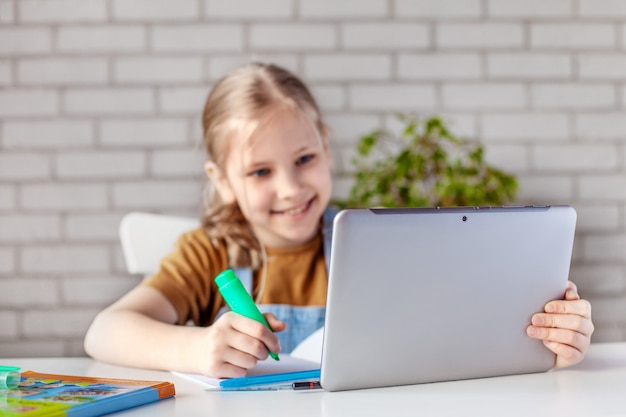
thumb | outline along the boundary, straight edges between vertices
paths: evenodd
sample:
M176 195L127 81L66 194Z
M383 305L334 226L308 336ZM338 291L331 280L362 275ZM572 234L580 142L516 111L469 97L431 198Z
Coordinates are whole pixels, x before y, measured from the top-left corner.
M576 285L571 281L568 281L565 293L565 295L564 299L569 301L574 300L579 300L580 298Z
M264 316L271 328L274 332L280 332L286 329L286 324L282 321L277 318L273 313L263 313Z

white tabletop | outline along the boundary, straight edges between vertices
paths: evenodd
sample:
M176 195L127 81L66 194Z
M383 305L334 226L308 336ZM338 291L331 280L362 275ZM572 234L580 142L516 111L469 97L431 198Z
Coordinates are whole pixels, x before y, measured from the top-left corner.
M626 343L592 344L584 361L575 367L544 373L373 389L338 392L311 391L209 392L199 385L170 373L114 366L83 358L21 358L0 359L0 364L20 366L24 370L72 375L173 381L176 387L177 397L117 413L114 416L220 416L271 417L290 416L306 417L311 416L340 417L353 415L364 416L432 416L518 416L547 417L564 416L568 417L587 416L626 416Z

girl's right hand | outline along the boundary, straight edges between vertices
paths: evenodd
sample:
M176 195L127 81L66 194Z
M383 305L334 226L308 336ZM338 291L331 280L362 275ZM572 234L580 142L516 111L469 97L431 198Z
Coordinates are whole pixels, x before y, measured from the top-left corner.
M280 345L277 336L263 324L233 312L226 312L214 324L207 328L202 329L202 355L206 361L202 368L202 372L207 375L220 378L228 378L245 376L248 369L253 368L259 360L265 360L269 355L268 349L276 353L280 352ZM285 323L279 320L270 312L264 315L271 328L277 332L285 329Z

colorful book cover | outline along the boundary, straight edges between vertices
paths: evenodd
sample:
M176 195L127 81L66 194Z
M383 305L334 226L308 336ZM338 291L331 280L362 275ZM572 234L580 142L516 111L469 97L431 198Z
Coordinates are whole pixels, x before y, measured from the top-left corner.
M5 417L19 416L24 417L84 417L99 416L172 397L176 394L173 382L166 382L102 378L47 374L27 371L22 373L19 388L11 390L0 390L0 416Z

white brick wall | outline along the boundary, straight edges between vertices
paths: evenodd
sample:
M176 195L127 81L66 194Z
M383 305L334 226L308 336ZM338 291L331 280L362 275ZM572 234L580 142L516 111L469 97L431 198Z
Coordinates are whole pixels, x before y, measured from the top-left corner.
M300 9L300 16L303 18L332 19L354 19L381 18L387 15L389 8L388 2L384 0L343 0L339 2L332 0L302 0L296 3Z
M116 82L121 83L147 84L162 83L182 83L199 82L202 78L203 63L201 58L197 57L188 58L168 57L159 58L145 57L131 57L118 59L114 62L113 69L113 77Z
M446 49L453 48L458 49L463 48L480 49L493 48L502 49L507 48L516 49L522 46L524 41L524 29L522 25L518 23L506 23L484 22L482 23L442 23L437 25L436 30L436 44L439 48Z
M0 185L0 210L5 210L14 209L16 205L15 202L15 190L13 186Z
M356 54L344 55L316 54L304 58L304 73L308 79L323 81L348 79L357 81L368 80L383 80L391 77L392 65L390 57L381 54L377 55L366 55Z
M144 153L139 151L117 151L113 152L97 151L92 151L88 152L65 152L56 156L55 161L55 171L59 179L117 178L119 179L140 177L146 172L146 158Z
M509 18L513 19L536 18L564 18L571 17L572 7L571 0L551 0L547 1L543 0L489 0L487 7L489 16L497 18Z
M588 232L599 231L609 231L617 229L620 224L620 210L617 204L611 205L577 205L576 208L578 217L577 222L577 226L579 230Z
M26 121L12 120L5 121L0 128L3 147L6 149L34 149L38 150L51 149L63 149L79 147L90 147L94 142L93 126L89 121L73 120L44 120L30 119Z
M60 216L50 215L4 215L0 214L0 243L29 242L35 242L58 241L61 236Z
M66 92L63 98L63 107L65 112L74 115L98 115L145 114L152 113L155 108L153 91L143 88L114 89L107 88L105 89L92 89L70 90Z
M110 119L102 121L100 125L99 134L102 144L106 146L117 147L141 147L168 146L179 146L184 144L185 140L188 135L185 120L181 119L166 119L162 118L154 119L142 119L127 118L123 119Z
M341 41L343 47L357 50L362 49L369 50L382 48L385 49L408 49L413 50L426 48L431 45L429 29L427 24L405 23L393 23L386 23L377 24L367 23L348 23L343 26L341 33Z
M549 200L553 204L569 204L573 201L575 193L574 190L574 179L563 175L536 175L532 176L522 175L518 175L520 190L518 199L522 201L526 201L530 204L540 204Z
M101 272L108 271L109 261L107 248L103 246L88 246L82 245L44 246L30 246L22 250L20 260L20 266L23 271L41 274L68 273Z
M12 75L12 70L9 61L6 61L0 60L0 86L7 86L11 84L13 76Z
M584 50L590 48L602 50L616 46L617 36L617 32L614 26L600 23L542 23L532 25L530 34L531 46L538 49L569 49Z
M77 309L67 310L60 310L50 310L28 311L24 313L24 336L29 337L47 338L54 337L84 337L85 330L94 318L96 312L92 310Z
M396 111L401 111L406 108L410 108L422 111L428 111L436 106L436 95L435 90L432 86L396 85L357 85L350 88L349 92L350 96L350 108L355 110L364 111L370 110L387 111L391 112Z
M52 48L52 30L45 28L28 28L10 27L8 28L0 27L0 56L25 55L50 52Z
M12 341L11 340L4 342L0 341L0 352L2 352L4 356L11 357L56 357L65 355L69 355L68 342L65 342L61 339L57 339L45 338L37 340L28 339L21 335L20 338Z
M17 3L20 20L25 23L48 23L71 22L101 22L106 20L106 12L107 6L105 0L48 0L44 1L38 0L19 0Z
M63 280L61 290L62 297L69 305L76 306L90 307L94 305L103 304L109 304L115 301L140 282L140 279L135 277L119 276L108 276L99 277L90 277L68 278Z
M69 26L59 28L57 36L56 46L60 52L75 53L90 53L98 52L121 53L140 52L147 46L147 34L145 28L138 26L129 25L127 26L112 27L102 26Z
M584 241L584 254L586 259L590 261L603 262L618 262L626 257L626 234L610 234L599 236L588 236Z
M112 16L117 21L148 21L152 22L173 21L183 21L194 20L199 17L200 3L201 0L178 0L174 2L167 0L112 0Z
M208 92L206 87L172 87L170 88L163 88L159 91L158 96L159 110L167 114L180 115L182 114L199 116L203 108L207 98Z
M0 117L41 116L53 116L58 114L59 106L59 96L58 92L51 90L26 90L6 89L0 91Z
M438 1L424 0L396 0L396 5L395 16L399 18L405 17L418 18L440 19L451 18L473 18L481 16L484 12L481 9L481 0L442 0Z
M102 210L107 208L107 189L105 185L101 183L93 183L85 184L56 182L52 184L25 184L20 188L19 198L22 208L29 210L40 211L52 210L53 211L95 209Z
M393 114L399 111L442 115L460 135L483 141L488 162L518 175L521 188L516 204L571 204L578 210L578 226L571 277L594 306L597 341L626 340L626 71L626 2L622 0L227 0L0 0L0 293L12 295L0 308L0 356L82 355L81 339L93 315L140 281L127 275L118 241L118 223L125 213L134 209L194 216L200 211L204 154L201 144L201 112L210 87L228 71L250 60L273 61L303 76L318 99L331 133L335 182L332 196L343 197L353 182L350 160L357 137L377 127L400 128Z
M1 312L0 310L0 341L4 339L16 338L18 330L17 321L18 316L16 312L9 312L11 311Z
M527 96L523 84L508 83L476 84L452 84L444 85L442 89L442 104L447 108L454 110L485 109L499 110L520 109L526 106L527 102Z
M218 24L192 25L187 24L178 26L157 26L151 32L151 49L160 52L194 52L200 54L214 52L237 52L243 50L244 36L242 25L228 24Z
M255 20L266 19L274 20L281 19L288 19L294 17L295 9L295 3L289 0L268 0L261 2L253 0L204 0L205 10L205 16L210 19L230 19L234 20L245 19L251 19Z
M413 54L401 54L398 58L398 77L402 79L441 80L475 80L483 77L484 71L481 61L481 57L476 54L457 54L447 53Z
M490 143L488 147L485 150L485 157L487 161L495 166L516 174L530 171L529 153L527 147L522 145L510 145L495 143Z
M14 20L14 0L0 0L0 23L12 23Z
M575 280L580 291L584 291L585 293L609 295L613 293L618 293L624 290L623 273L618 267L612 266L590 266L588 267L580 267L573 272L571 277Z
M488 141L526 140L555 141L566 141L570 135L569 120L568 116L564 114L554 113L542 113L489 114L482 118L483 138Z
M584 177L579 180L579 189L580 197L589 200L607 203L612 201L625 202L626 200L626 179L623 175L615 174L609 174L605 175L591 175Z
M345 89L339 86L323 86L311 85L310 87L313 95L316 97L318 104L323 110L325 114L343 109L346 103L346 96Z
M35 308L56 306L59 301L57 283L52 279L37 278L39 279L3 279L0 283L0 287L1 293L7 298L3 302L3 308L17 308L22 309L27 305Z
M626 71L626 56L619 54L600 53L598 54L582 54L579 59L580 79L601 80L623 80L623 75Z
M151 176L156 177L170 178L173 177L203 178L205 174L204 168L204 162L206 158L204 153L195 148L194 149L178 150L157 150L152 153L149 163L149 171Z
M149 181L133 182L115 184L113 190L113 201L114 207L124 209L140 208L148 210L170 209L176 209L198 205L201 201L201 188L196 182L174 181L165 181L161 182Z
M320 51L326 51L337 47L338 43L336 32L332 25L322 24L257 24L250 27L250 46L256 50L265 51L263 50L299 51L303 50Z
M626 4L621 0L579 0L579 8L581 16L586 17L591 17L619 19L626 17Z
M331 114L326 117L325 122L330 126L332 137L342 141L347 141L352 144L354 138L359 136L378 127L380 125L380 121L378 117L370 115L356 114L352 113L350 114Z
M207 73L210 81L215 81L221 78L227 73L235 68L248 62L251 60L267 62L272 62L294 72L298 71L298 65L296 53L278 54L267 52L261 53L234 55L219 56L219 55L211 57L207 64Z
M13 249L9 248L0 248L0 274L6 274L13 273L15 269L15 254Z
M63 232L66 239L70 241L100 242L102 241L107 242L116 243L119 237L119 225L123 216L120 214L71 214L66 217L63 226Z
M573 173L586 171L590 172L605 171L614 172L618 167L618 153L615 146L599 145L589 145L567 144L569 145L551 146L537 146L532 148L533 168L539 171L548 172L567 172L569 171Z
M22 85L43 85L48 84L59 85L64 84L68 85L75 84L105 84L108 80L108 64L106 59L102 58L67 58L63 59L35 58L31 58L18 61L17 66L17 82Z
M34 154L12 153L0 154L0 180L20 180L45 179L49 178L51 174L49 158L47 155Z
M534 108L541 109L560 109L564 108L579 109L611 109L615 107L618 101L618 95L614 86L607 84L590 84L588 85L576 83L566 84L561 83L557 84L546 83L548 84L536 84L531 89L531 103Z
M575 134L579 137L589 139L604 139L623 140L626 135L626 116L624 118L626 106L621 105L623 109L600 114L592 113L578 115L575 121Z
M498 53L490 54L487 59L487 72L490 78L535 79L556 79L560 80L569 78L572 73L572 60L570 56L566 54L548 53L527 53Z

